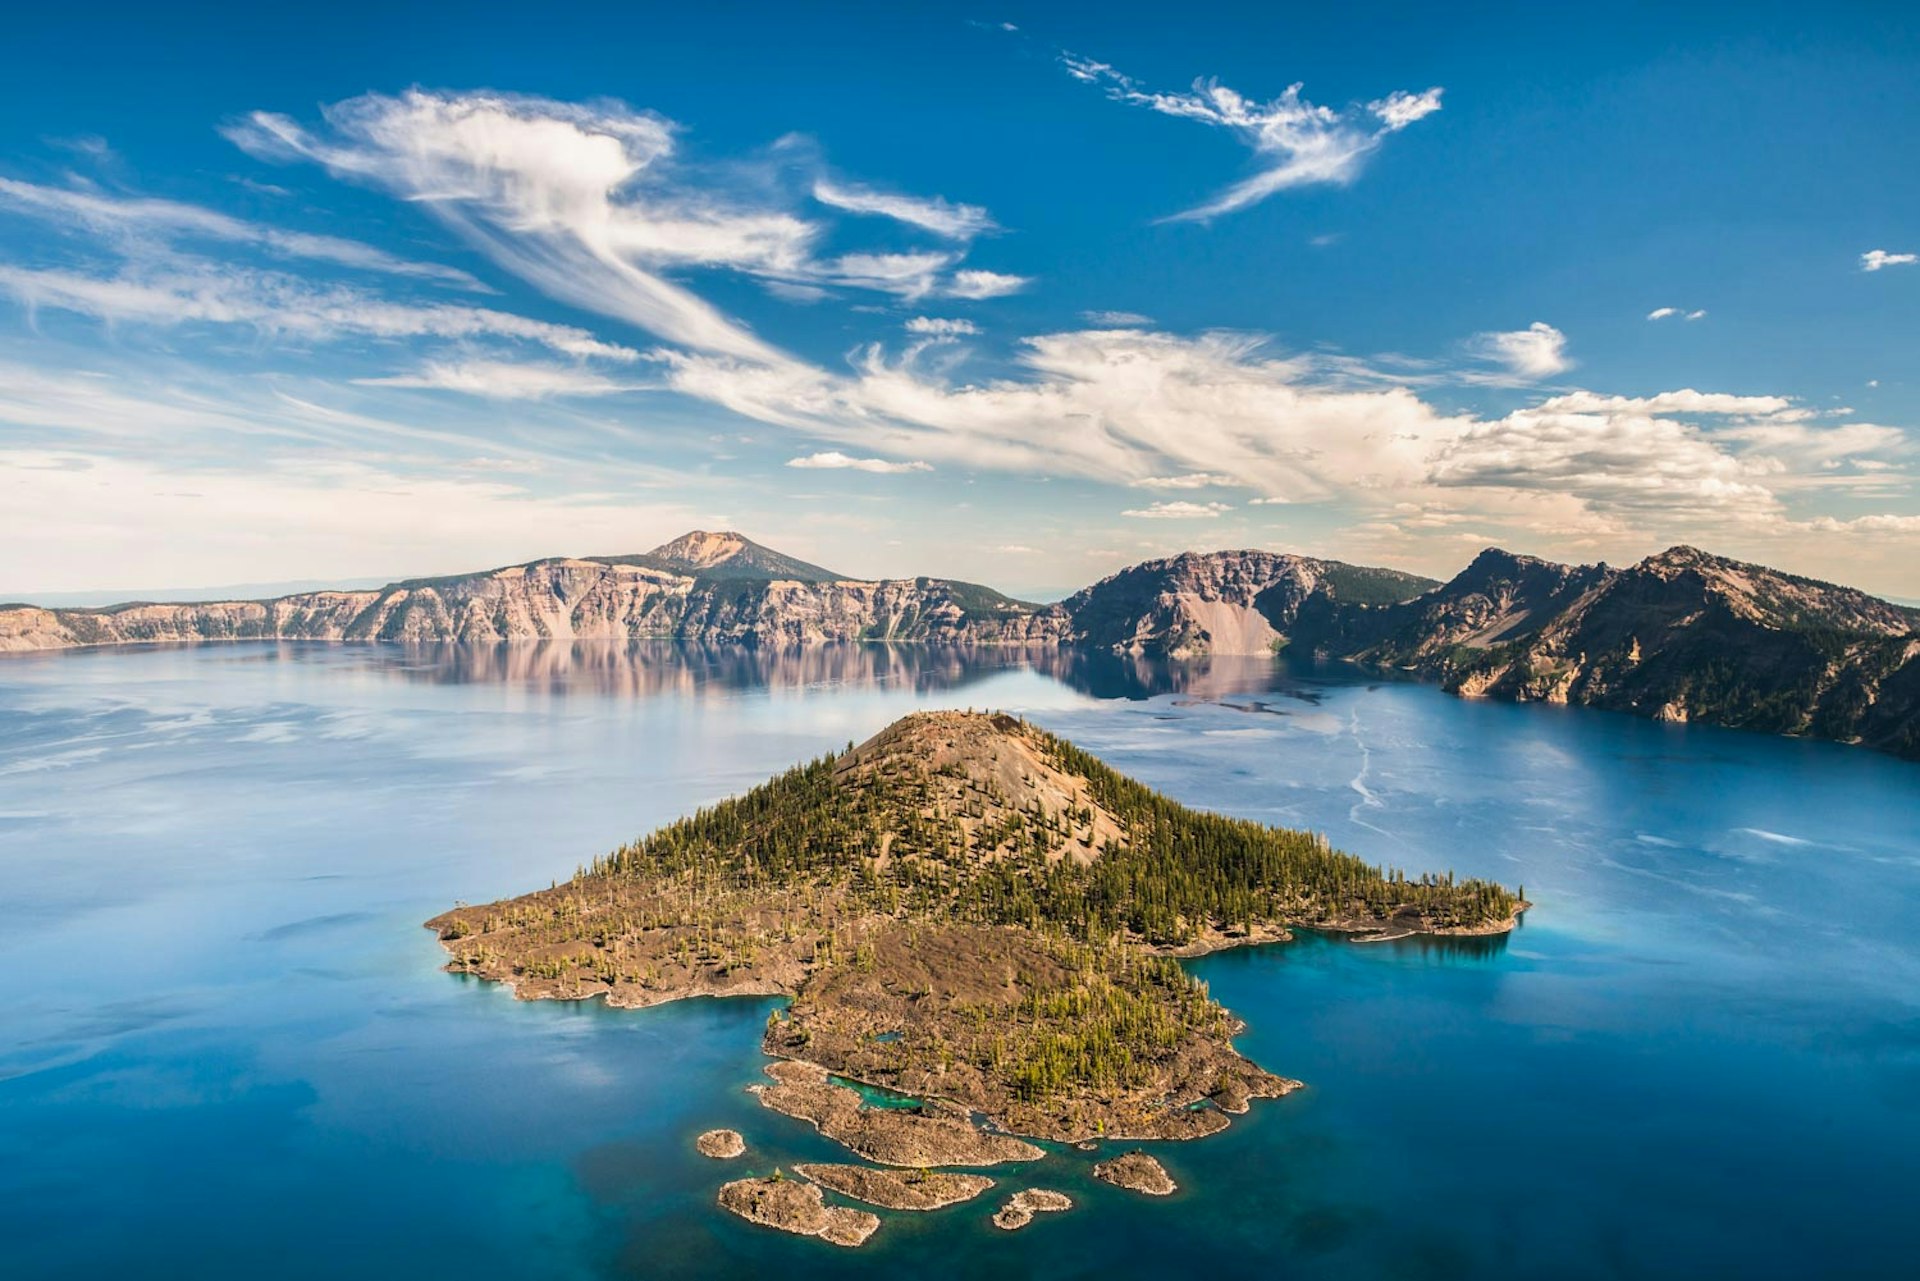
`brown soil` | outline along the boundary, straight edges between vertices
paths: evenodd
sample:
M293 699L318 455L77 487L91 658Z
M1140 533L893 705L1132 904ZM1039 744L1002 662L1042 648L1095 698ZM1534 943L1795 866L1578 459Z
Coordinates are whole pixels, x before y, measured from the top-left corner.
M1155 1196L1171 1195L1177 1186L1157 1159L1143 1152L1135 1151L1093 1166L1093 1177L1123 1188Z
M863 1244L879 1226L878 1216L851 1208L826 1205L820 1187L797 1179L768 1177L742 1179L723 1185L718 1194L719 1206L753 1222L799 1235L817 1236L837 1245L853 1247Z
M1014 1230L1024 1227L1039 1213L1064 1212L1072 1207L1072 1200L1062 1192L1035 1188L1014 1193L993 1217L994 1225L1006 1230Z
M972 1199L995 1185L987 1176L926 1171L905 1172L852 1165L801 1164L794 1167L796 1172L830 1190L853 1199L895 1210L933 1210Z
M703 1132L695 1141L696 1149L703 1155L717 1159L731 1159L741 1155L746 1151L744 1140L738 1132L730 1129L716 1129Z
M814 1124L819 1131L869 1161L899 1167L979 1166L1040 1159L1044 1150L1008 1135L988 1134L972 1124L964 1110L935 1101L916 1109L865 1107L856 1091L829 1081L827 1070L813 1063L790 1061L771 1064L764 1070L776 1083L757 1088L763 1106Z

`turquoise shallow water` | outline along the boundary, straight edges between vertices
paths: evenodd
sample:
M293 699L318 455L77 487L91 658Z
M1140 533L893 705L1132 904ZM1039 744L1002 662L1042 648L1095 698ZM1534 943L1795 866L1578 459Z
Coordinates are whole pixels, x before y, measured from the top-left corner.
M1846 749L1560 710L1460 703L1423 687L1243 663L1170 670L861 649L787 660L589 647L466 651L242 645L0 660L0 973L0 1276L385 1277L425 1269L511 1277L735 1275L1167 1275L1212 1268L1301 1277L1910 1276L1920 1179L1920 767ZM712 1209L714 1187L737 1170L836 1157L837 1149L749 1097L766 1001L699 1001L640 1012L513 1001L501 990L443 974L424 919L448 904L527 890L652 825L925 706L1011 707L1189 802L1316 829L1370 859L1519 881L1538 906L1512 939L1480 944L1300 942L1209 957L1193 967L1249 1025L1241 1048L1311 1088L1257 1109L1216 1139L1156 1148L1183 1190L1153 1202L1090 1181L1091 1156L1066 1151L1005 1182L1063 1187L1082 1204L1013 1235L989 1227L986 1202L921 1216L890 1214L869 1246L853 1253L752 1228ZM693 1153L691 1135L714 1124L742 1129L751 1154L725 1166Z

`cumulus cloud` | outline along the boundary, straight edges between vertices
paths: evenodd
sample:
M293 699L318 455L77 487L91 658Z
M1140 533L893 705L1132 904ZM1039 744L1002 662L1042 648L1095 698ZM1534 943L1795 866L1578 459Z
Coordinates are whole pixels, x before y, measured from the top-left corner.
M1180 520L1213 519L1232 509L1229 505L1218 502L1199 503L1191 501L1156 501L1146 508L1124 510L1121 514L1126 517L1141 519L1159 519Z
M1890 252L1880 249L1875 249L1862 254L1860 259L1862 271L1875 272L1890 266L1912 265L1920 262L1920 254L1909 252Z
M1303 84L1292 84L1278 97L1266 102L1250 99L1215 80L1197 79L1189 93L1150 91L1111 65L1066 53L1062 63L1073 78L1102 87L1111 99L1228 130L1250 148L1261 165L1260 171L1196 207L1172 217L1179 220L1201 220L1243 209L1285 189L1318 184L1345 185L1353 181L1386 137L1440 110L1443 90L1437 86L1417 93L1402 91L1342 112L1314 104L1302 97Z
M979 334L980 330L974 321L962 318L941 318L918 316L906 321L904 327L908 333L934 337L954 337Z
M1572 365L1565 352L1566 335L1550 324L1536 321L1523 330L1477 334L1469 348L1481 358L1503 365L1516 377L1533 382L1552 377L1570 369Z
M827 451L788 460L787 467L800 469L835 470L847 469L876 474L895 474L932 471L932 465L922 461L896 461L879 458L857 458L838 451Z

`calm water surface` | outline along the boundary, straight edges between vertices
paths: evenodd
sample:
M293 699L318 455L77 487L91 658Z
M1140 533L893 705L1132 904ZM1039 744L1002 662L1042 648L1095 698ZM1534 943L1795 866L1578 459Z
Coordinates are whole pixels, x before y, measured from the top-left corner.
M1911 1276L1920 1242L1920 766L1841 748L1568 711L1461 703L1420 686L1286 672L1264 661L1167 670L1110 662L840 649L786 659L620 648L403 649L244 645L0 659L0 1125L0 1274L10 1278L462 1275L543 1278L788 1275L1135 1276L1218 1270L1295 1277ZM1201 1143L1155 1147L1183 1190L1156 1202L1091 1182L1089 1155L1065 1152L1002 1181L1065 1188L1080 1207L1009 1235L986 1224L987 1201L926 1215L896 1214L856 1253L751 1227L712 1208L723 1178L840 1151L750 1098L767 1001L696 1001L637 1013L533 1002L437 971L442 954L419 922L449 905L526 891L656 824L924 706L1015 709L1189 803L1320 830L1371 860L1520 882L1538 906L1513 938L1486 944L1301 942L1210 957L1193 967L1248 1024L1243 1050L1311 1086ZM715 1124L741 1129L751 1154L726 1166L693 1153L691 1135Z

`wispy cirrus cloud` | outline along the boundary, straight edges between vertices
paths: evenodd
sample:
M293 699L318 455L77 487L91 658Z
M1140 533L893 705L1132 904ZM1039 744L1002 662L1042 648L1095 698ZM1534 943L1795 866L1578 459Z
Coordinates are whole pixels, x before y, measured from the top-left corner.
M1177 520L1215 519L1232 509L1230 505L1219 502L1199 502L1176 500L1155 502L1145 508L1123 510L1121 516L1138 519Z
M284 115L259 111L226 127L226 136L258 159L309 160L422 205L505 269L556 299L628 322L685 348L765 362L780 362L785 355L667 273L695 269L727 270L795 289L850 288L917 297L988 298L1025 283L979 270L955 270L963 250L856 251L823 258L816 251L826 229L795 206L706 170L681 155L678 126L663 117L608 101L589 105L498 93L429 93L417 90L396 96L370 94L324 108L324 130L310 130ZM992 225L984 210L931 197L913 197L822 179L810 191L819 205L852 213L882 215L950 240L966 240Z
M491 360L465 360L461 361L429 361L414 373L354 379L355 385L448 391L502 400L534 400L558 397L604 396L628 392L658 389L659 383L639 383L616 379L582 366Z
M572 357L630 362L640 358L637 350L601 340L586 330L491 309L441 303L396 302L348 285L317 284L278 272L200 264L155 271L101 274L0 265L0 291L30 309L55 308L111 322L173 327L195 323L244 326L257 331L309 341L328 341L350 335L386 338L492 339L535 344Z
M1176 93L1149 90L1111 65L1066 52L1061 61L1071 77L1101 87L1113 100L1228 130L1250 148L1262 166L1258 172L1193 208L1171 216L1167 221L1207 219L1244 209L1286 189L1314 185L1345 185L1353 181L1387 137L1440 110L1443 90L1437 86L1419 92L1395 91L1385 97L1339 111L1305 100L1301 83L1292 84L1277 97L1264 102L1247 97L1213 79L1196 79L1190 92Z
M1676 318L1688 321L1697 321L1705 318L1708 314L1705 309L1686 309L1670 306L1663 306L1650 311L1645 318L1650 321L1658 321Z
M938 338L951 338L978 334L980 330L976 322L963 318L949 318L918 316L905 321L904 329L913 334Z
M1231 486L1237 483L1233 477L1214 473L1196 472L1169 476L1152 476L1139 478L1128 482L1132 487L1156 490L1192 490L1215 487Z
M979 206L950 202L942 198L917 197L885 192L856 184L843 184L822 177L813 184L812 195L820 203L852 213L882 216L920 228L949 239L968 240L994 229L995 224L988 211Z
M193 204L163 199L111 195L0 178L0 210L36 217L53 224L79 224L91 230L173 239L198 239L257 246L279 255L325 262L344 267L439 282L479 291L486 288L467 272L447 266L404 259L376 247L352 239L287 230L249 221Z

